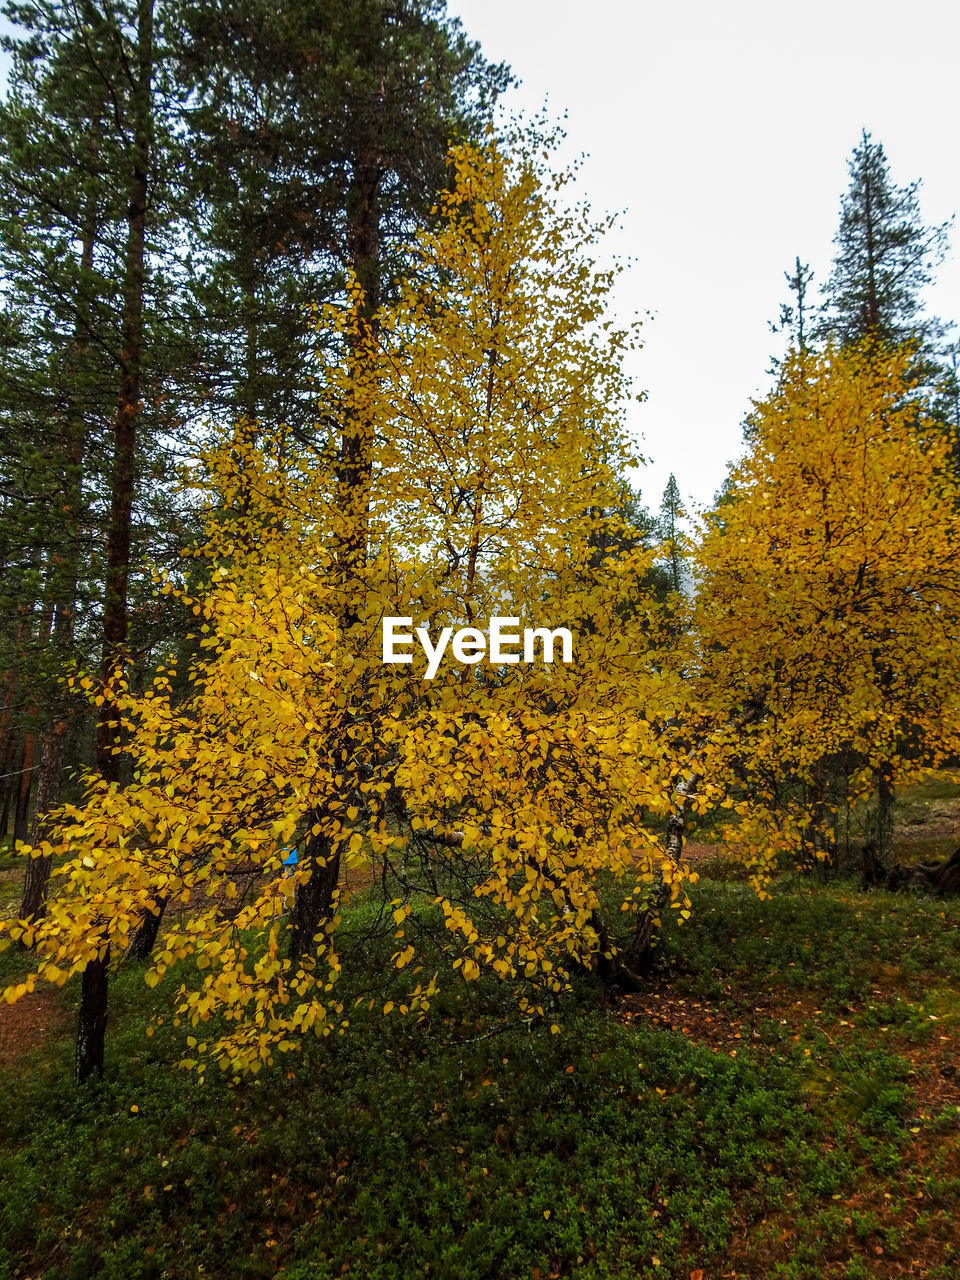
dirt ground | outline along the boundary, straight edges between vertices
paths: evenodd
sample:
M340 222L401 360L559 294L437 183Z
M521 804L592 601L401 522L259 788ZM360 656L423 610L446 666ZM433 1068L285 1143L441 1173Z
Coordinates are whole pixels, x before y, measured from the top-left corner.
M41 986L12 1005L0 1003L0 1067L7 1066L29 1051L59 1038L71 1023L69 1011L64 1007L59 991L48 986Z

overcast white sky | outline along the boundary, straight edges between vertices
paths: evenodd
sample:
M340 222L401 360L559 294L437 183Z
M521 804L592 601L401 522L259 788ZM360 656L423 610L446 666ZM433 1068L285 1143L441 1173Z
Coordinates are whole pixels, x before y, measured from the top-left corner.
M611 251L633 260L616 294L619 315L653 312L630 370L649 399L630 410L630 424L650 462L638 477L646 502L655 509L670 471L694 503L708 504L740 446L740 422L752 396L767 390L770 356L781 344L768 328L788 294L783 273L800 254L822 282L829 270L841 196L848 183L847 158L865 126L885 147L895 183L922 178L921 211L927 223L944 221L960 208L957 86L960 81L960 5L954 0L806 0L802 5L775 0L576 0L448 0L448 7L491 60L507 60L523 84L508 95L508 108L535 113L546 104L555 119L567 112L569 156L586 153L580 189L598 212L625 210L621 227L610 239ZM957 248L940 270L929 307L945 320L960 320L960 225L951 236Z
M885 147L893 180L901 185L921 177L920 206L925 222L943 222L960 207L957 86L960 81L960 5L954 0L915 0L909 5L881 0L807 0L802 4L770 0L591 0L448 0L448 7L490 59L508 61L523 85L509 95L509 106L533 112L547 103L553 116L566 112L571 153L587 152L580 187L597 211L627 210L612 247L634 261L618 290L618 312L654 311L631 370L649 398L629 418L651 462L639 478L647 504L655 508L671 469L683 494L708 504L740 446L740 423L751 396L767 390L770 353L782 349L768 328L788 294L783 274L799 254L822 282L829 271L841 195L848 185L847 159L865 126ZM929 305L943 319L960 320L960 231L958 226L950 237L958 248L941 268Z

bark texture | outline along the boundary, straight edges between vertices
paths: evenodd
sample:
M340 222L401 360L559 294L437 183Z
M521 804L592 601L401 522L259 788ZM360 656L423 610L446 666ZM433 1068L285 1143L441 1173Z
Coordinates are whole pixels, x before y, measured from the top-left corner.
M76 1045L75 1071L77 1083L83 1083L95 1074L102 1077L104 1065L108 990L109 946L104 954L88 962L82 974L81 989Z
M291 928L289 938L289 959L296 963L314 950L316 937L322 926L333 914L340 872L340 850L331 855L329 843L323 836L311 838L307 845L304 860L309 871L309 878L297 887L291 914Z
M125 655L128 630L128 594L137 430L141 409L141 364L146 270L148 189L153 135L152 77L154 52L153 0L137 0L136 64L131 69L130 98L132 128L126 230L127 234L118 404L114 424L113 476L107 541L101 679L110 682ZM79 1084L103 1070L108 991L109 945L100 957L87 963L82 980L76 1054L76 1077ZM120 725L116 704L107 696L101 707L97 729L97 769L107 782L120 782Z
M45 838L48 814L59 803L64 755L66 728L64 720L60 719L48 724L41 738L40 763L35 816L31 841L35 846ZM31 857L27 865L19 916L32 921L43 916L47 883L50 875L52 860L51 854L40 857Z

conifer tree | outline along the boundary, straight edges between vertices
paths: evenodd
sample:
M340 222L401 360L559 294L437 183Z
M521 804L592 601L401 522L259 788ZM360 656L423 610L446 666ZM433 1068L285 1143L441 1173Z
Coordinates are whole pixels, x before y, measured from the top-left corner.
M0 387L7 456L22 476L8 512L34 571L38 605L20 610L25 629L47 651L56 639L44 730L41 805L56 804L66 728L56 677L68 660L99 668L106 689L97 709L96 759L101 776L119 782L121 739L108 681L117 667L126 663L139 638L131 626L131 602L144 594L146 559L163 539L152 525L163 505L153 496L164 489L165 447L177 434L178 418L169 390L177 350L175 220L180 147L171 116L175 95L152 0L113 4L28 0L5 8L15 32L4 41L13 58L11 89L0 119L3 214L0 243L11 352ZM77 1067L80 1078L100 1069L109 953L93 956L83 974ZM26 879L24 903L33 916L42 910L46 865L39 861ZM27 674L22 652L11 669L17 683Z
M0 270L3 274L2 359L0 366L0 457L4 490L2 543L4 555L2 626L7 736L41 731L47 718L61 724L54 671L71 654L78 595L85 588L83 566L89 554L89 507L81 484L85 457L91 451L89 414L111 382L109 366L90 339L94 299L109 296L109 286L97 276L95 254L108 217L96 177L104 149L88 124L103 111L103 91L81 72L82 57L76 42L63 46L55 67L45 56L39 32L31 42L3 41L14 54L9 95L0 108ZM54 766L59 732L44 739ZM52 778L44 790L55 795L59 788ZM17 718L17 710L28 715L29 726ZM22 823L14 831L23 839Z
M397 286L411 235L428 217L443 181L447 146L454 137L476 137L498 92L510 81L505 68L488 64L438 0L282 0L280 4L238 0L216 6L185 0L178 9L181 66L191 93L188 113L194 181L200 216L193 229L195 273L190 302L195 331L204 338L199 360L208 377L207 404L231 419L240 414L311 435L314 417L317 333L310 306L342 293L348 272L360 284L370 317Z
M613 278L590 255L599 232L584 209L562 206L563 175L542 174L540 147L507 151L492 143L454 147L436 228L417 237L415 267L395 303L369 325L359 289L347 309L327 306L322 319L342 335L340 363L330 368L320 410L336 419L378 424L368 490L344 486L335 451L290 465L242 431L227 435L207 456L213 498L204 553L213 572L194 603L204 636L188 699L175 702L166 670L143 697L123 697L139 769L123 792L95 780L85 804L72 809L56 839L66 855L49 913L37 926L8 920L4 931L34 943L37 971L3 993L16 1001L40 978L62 984L106 939L122 950L146 901L201 901L155 948L144 978L155 986L178 960L195 953L198 963L173 1001L195 1029L186 1066L217 1060L226 1071L253 1071L312 1036L344 1031L350 1016L338 982L351 957L337 909L338 868L377 858L383 907L371 927L396 946L383 981L395 970L410 974L397 1013L424 1016L439 985L490 977L517 985L521 1011L532 1017L569 985L573 966L629 977L653 919L648 902L686 914L685 871L644 816L665 817L676 772L661 708L683 700L681 684L647 655L647 610L618 608L635 600L652 556L639 550L597 563L595 531L621 497L619 478L633 460L620 417L628 388L619 360L632 335L602 321ZM535 662L490 651L486 662L457 656L429 675L420 661L384 662L383 619L413 615L434 638L464 621L463 640L510 609L521 626L549 623L578 631L577 662ZM247 480L257 533L237 553L236 522L221 519L219 501ZM606 876L623 889L621 921L643 926L624 946L603 918L598 886ZM297 907L288 914L279 849L298 844ZM343 545L365 547L363 561L343 573ZM206 1023L222 1012L222 1028L206 1034Z
M476 133L507 73L487 65L440 3L325 0L281 7L238 0L218 6L171 1L11 0L4 12L17 30L5 42L14 59L11 97L0 119L4 367L0 389L5 493L0 532L10 607L2 640L11 681L5 703L25 713L2 724L5 753L29 779L31 750L44 752L42 807L56 805L66 726L58 676L69 661L100 671L96 757L101 778L118 785L123 744L111 677L171 635L169 617L152 606L148 561L176 556L189 523L166 482L167 459L196 452L185 430L208 414L284 423L339 453L343 495L362 502L371 463L370 440L345 418L332 439L328 420L314 426L311 305L343 296L348 275L361 286L367 326L397 279L411 233L430 216L451 135ZM90 953L83 968L78 1077L101 1069L110 949ZM24 917L40 917L49 862L38 858L26 880ZM365 553L362 520L344 559L359 568ZM148 953L159 924L161 901L135 948ZM25 838L28 793L12 796L20 836ZM40 687L46 702L37 708L24 694ZM33 676L41 660L51 679L40 686Z
M883 876L890 863L894 788L945 762L957 749L958 609L956 561L960 491L950 469L948 437L917 395L911 353L865 343L853 348L828 345L824 352L790 353L776 389L753 411L750 450L735 470L731 499L711 518L697 554L698 582L690 671L700 671L697 696L705 707L715 697L730 711L760 692L765 712L737 745L731 769L730 807L737 812L734 840L750 843L758 865L769 865L770 851L785 836L798 852L813 830L825 851L836 828L836 806L824 786L824 768L841 757L851 761L850 794L861 801L874 792L867 871Z
M902 187L893 182L884 148L865 130L849 161L850 185L841 202L840 225L835 239L836 251L832 271L823 289L825 313L819 333L849 346L864 340L886 344L912 343L917 350L919 371L928 379L935 375L943 331L942 323L924 314L922 297L946 251L948 223L928 227L921 218L918 196L919 180Z
M790 346L794 349L804 353L810 340L813 328L813 308L808 296L814 276L809 264L802 264L798 254L795 260L794 274L783 272L793 301L781 304L778 321L769 325L774 333L784 332L788 335Z
M683 584L683 560L681 548L682 537L679 523L685 518L680 492L675 476L671 473L662 498L658 526L658 532L664 544L666 566L671 588L675 592L680 592Z

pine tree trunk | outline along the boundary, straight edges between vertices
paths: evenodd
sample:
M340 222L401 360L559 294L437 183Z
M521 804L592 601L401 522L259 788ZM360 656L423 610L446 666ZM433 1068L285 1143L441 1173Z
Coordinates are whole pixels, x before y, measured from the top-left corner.
M3 767L4 775L0 781L0 839L4 839L8 836L9 824L9 809L11 789L11 779L8 775L10 771L10 757L13 752L9 740L5 745L3 757L4 762Z
M137 20L138 60L133 88L134 128L127 217L127 240L120 364L121 378L114 428L114 462L107 544L101 676L106 683L114 675L124 656L128 627L127 608L137 427L141 409L141 355L146 257L146 223L152 136L153 0L138 0ZM102 1073L107 1009L109 945L103 958L88 962L82 980L76 1055L76 1078L80 1084L95 1072ZM97 768L106 781L120 781L120 727L117 709L111 698L106 698L100 710L97 737Z
M7 735L3 757L2 801L2 808L0 808L0 837L5 838L9 832L11 804L16 793L16 786L18 775L16 770L18 745L16 731L12 728Z
M65 655L71 650L74 637L81 525L84 425L82 412L74 396L68 428L68 445L63 477L66 553L57 558L53 580L53 640L60 654ZM58 806L61 792L67 724L65 716L53 714L41 737L39 776L32 843L36 845L46 836L46 815ZM26 873L20 912L22 918L37 920L43 915L46 890L51 871L52 857L30 858ZM90 199L86 211L80 266L84 288L92 270L96 230L95 209ZM74 335L73 372L76 359L87 348L86 309L82 304Z
M21 768L14 831L15 839L26 842L30 831L29 813L36 761L37 734L31 727L25 734L23 762ZM37 622L35 641L37 651L45 648L50 640L54 606L48 584ZM28 710L27 724L36 725L39 716L39 706L32 700Z
M146 225L151 134L150 80L152 67L152 0L140 0L138 7L140 79L137 88L136 121L128 202L126 264L123 309L120 388L114 424L113 472L106 561L101 678L106 684L123 661L128 633L128 596L137 430L141 409L141 356L146 258ZM97 769L109 781L120 780L120 729L117 709L111 697L104 700L98 720Z
M66 732L65 722L61 719L49 722L41 737L40 762L35 816L31 843L38 844L45 836L46 816L59 803ZM20 917L34 922L43 915L46 890L50 875L52 862L51 854L40 857L31 857L27 866L20 909Z
M13 773L13 763L16 746L12 710L18 695L14 683L14 674L11 669L6 675L2 692L3 704L0 708L0 774L0 838L5 838L8 831L9 805L14 782Z
M23 741L16 730L11 730L8 740L4 769L4 788L2 813L0 813L0 831L4 837L9 833L11 808L15 811L19 780L23 757Z
M35 749L35 734L31 731L26 731L18 788L14 825L14 841L27 841L29 828L29 806L32 787Z

